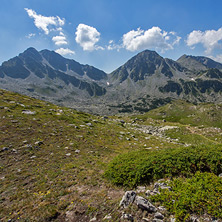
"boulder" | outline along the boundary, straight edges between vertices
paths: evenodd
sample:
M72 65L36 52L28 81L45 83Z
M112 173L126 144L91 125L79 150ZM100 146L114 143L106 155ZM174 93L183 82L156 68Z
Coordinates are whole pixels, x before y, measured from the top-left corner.
M190 216L190 221L193 222L199 222L199 220L197 216Z
M163 183L155 183L154 186L154 191L159 191L159 189L166 189L171 190L171 187L166 184L167 183L161 182Z
M8 147L4 147L3 146L2 151L8 151L10 149Z
M145 210L150 213L153 213L157 211L156 207L151 204L148 200L140 196L136 196L134 203L138 206L138 208L142 209L140 210Z
M32 115L37 114L35 113L37 112L28 110L24 110L23 109L22 114Z
M154 216L154 218L159 219L161 219L161 221L164 217L161 213L157 212L156 212Z
M133 216L130 214L123 213L121 219L123 220L127 220L133 222L134 220Z
M134 191L126 191L122 198L122 200L120 202L119 206L123 206L125 208L132 203L133 203L136 197L136 192Z
M36 141L34 144L38 146L42 145L43 143L43 141Z
M167 211L165 207L164 206L160 206L156 209L158 209L158 211L162 212L166 212Z
M139 193L145 193L146 187L144 186L138 186L136 192Z
M146 196L153 196L159 194L159 192L160 191L156 190L151 191L153 190L148 190L145 192Z

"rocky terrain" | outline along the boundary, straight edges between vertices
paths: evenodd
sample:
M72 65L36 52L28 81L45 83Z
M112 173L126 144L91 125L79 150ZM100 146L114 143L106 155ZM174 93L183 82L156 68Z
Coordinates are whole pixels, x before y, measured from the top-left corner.
M222 103L222 64L205 57L191 56L184 55L176 61L162 57L153 51L146 50L133 57L122 66L109 74L88 65L82 65L73 60L67 59L52 51L47 50L43 50L39 52L33 48L29 48L18 56L3 63L0 68L0 88L17 92L55 103L55 104L73 108L95 114L111 114L137 112L145 112L165 104L175 99L180 99L195 103L204 102Z
M0 89L0 217L1 221L110 221L180 221L184 220L195 221L221 221L222 217L221 211L219 206L222 202L221 198L222 182L219 176L221 172L222 125L221 119L222 106L218 104L194 104L182 101L174 101L166 105L142 115L106 116L92 115L39 100ZM148 168L153 172L148 176L150 183L139 178L147 178L142 175ZM109 179L108 174L117 175L112 177L113 181ZM116 164L116 158L124 158ZM127 174L136 170L137 174ZM193 160L187 161L187 155ZM181 177L177 172L185 173ZM188 188L180 190L183 186ZM145 162L147 167L142 166ZM118 168L116 172L114 165ZM119 173L122 175L119 180ZM127 185L122 185L122 181Z

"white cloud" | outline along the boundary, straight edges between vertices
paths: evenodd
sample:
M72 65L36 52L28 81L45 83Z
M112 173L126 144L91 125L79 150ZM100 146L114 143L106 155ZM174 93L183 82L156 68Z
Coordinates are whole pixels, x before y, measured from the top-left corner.
M214 58L214 56L210 56L208 57L220 63L222 63L222 54L218 54L220 55L216 55Z
M167 50L172 49L174 45L179 43L181 37L177 36L175 32L169 32L169 33L163 30L162 30L158 27L151 27L153 28L147 30L143 30L139 28L136 30L132 30L127 33L123 35L122 40L123 38L123 47L130 51L134 51L148 49L155 49L155 50L163 52Z
M75 54L75 52L67 48L60 48L54 51L58 53L61 55L70 55Z
M31 33L27 35L26 38L31 39L29 38L35 37L36 34L35 33Z
M202 44L205 49L205 53L209 55L210 54L211 54L214 49L220 49L222 46L222 44L219 42L222 41L222 28L217 29L219 30L207 30L203 32L199 30L195 30L190 33L187 38L186 42L189 47L194 48L196 44Z
M62 26L65 24L65 19L64 18L62 19L58 16L56 16L57 20L59 25Z
M25 8L26 12L28 13L29 17L34 19L34 23L37 28L43 30L48 36L49 32L49 26L52 25L57 27L62 26L65 24L65 19L62 19L58 16L54 17L54 16L47 17L36 13L35 11L31 9Z
M59 31L63 31L62 27L59 27L55 30Z
M63 35L55 36L52 38L52 40L55 44L56 45L60 46L61 45L67 45L68 43L66 39L66 38L62 32Z
M96 28L83 24L79 24L76 30L76 37L75 39L78 44L83 48L83 50L87 51L91 51L101 49L103 49L103 47L95 45L99 40L100 38L100 34L96 29Z
M181 37L180 36L176 36L176 38L173 42L172 45L178 45L181 39Z
M60 36L65 36L65 35L61 30L59 33Z
M123 47L122 46L115 43L114 40L110 40L109 43L109 45L105 47L110 51L111 50L113 50L117 49L117 51L121 50L119 49Z

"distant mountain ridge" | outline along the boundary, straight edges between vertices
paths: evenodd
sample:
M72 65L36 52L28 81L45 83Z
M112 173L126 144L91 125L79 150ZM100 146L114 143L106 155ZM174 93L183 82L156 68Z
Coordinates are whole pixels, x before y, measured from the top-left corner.
M209 58L201 56L196 56L186 55L182 55L177 61L180 65L185 67L191 70L197 70L195 71L205 70L211 68L222 69L222 64L215 61Z
M141 112L146 111L164 104L175 99L181 99L193 102L209 102L222 103L222 65L207 57L183 55L176 61L162 57L154 51L146 50L133 57L124 64L109 74L92 66L87 65L83 65L73 60L65 58L53 51L43 50L39 52L33 48L28 48L27 50L15 57L3 63L0 67L0 88L18 92L53 102L58 104L75 108L85 111L103 114L111 114L121 112Z

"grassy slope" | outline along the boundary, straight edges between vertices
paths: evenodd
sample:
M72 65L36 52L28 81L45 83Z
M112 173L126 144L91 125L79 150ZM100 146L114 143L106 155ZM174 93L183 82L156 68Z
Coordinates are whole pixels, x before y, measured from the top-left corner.
M168 123L170 115L166 123L154 114L160 111L152 111L144 116L137 116L142 120L136 120L137 125L152 125L156 126L175 125L180 128L166 131L167 136L178 140L178 144L169 140L152 135L148 135L137 130L135 125L130 124L135 117L124 117L125 125L121 124L118 117L111 117L105 120L99 116L94 116L66 108L62 108L52 104L17 94L0 90L0 150L6 146L10 150L0 151L0 220L5 221L9 219L24 221L42 221L53 220L62 221L71 211L80 216L76 220L90 221L88 219L96 216L98 221L109 213L113 216L111 221L119 221L121 213L117 206L124 192L123 188L115 187L102 177L107 164L118 154L134 150L142 150L148 147L153 149L172 148L186 144L196 144L200 142L211 144L221 143L221 131L210 128L210 120L204 127L194 127L197 123L193 121L191 116L184 123L180 118ZM221 127L221 121L213 118L212 126ZM34 115L22 114L23 110L36 111ZM44 141L40 146L34 144L38 141ZM93 126L86 126L90 122ZM202 119L199 124L204 124ZM193 123L193 127L188 124ZM76 153L77 148L80 152Z
M196 105L180 100L175 100L168 104L151 111L140 117L141 118L145 120L145 119L150 118L162 120L164 119L171 122L176 122L187 125L189 124L193 126L202 126L200 125L211 127L218 127L222 128L222 104L217 104L203 103Z

